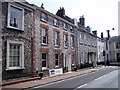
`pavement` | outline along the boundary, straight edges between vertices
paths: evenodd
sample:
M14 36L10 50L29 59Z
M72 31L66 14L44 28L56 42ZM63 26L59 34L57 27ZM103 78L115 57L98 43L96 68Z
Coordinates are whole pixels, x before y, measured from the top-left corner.
M61 75L49 77L45 77L41 79L39 79L39 77L28 78L26 79L19 80L7 82L1 84L2 88L1 86L0 89L5 90L5 89L9 89L12 90L16 88L17 89L28 89L32 87L43 85L50 83L56 82L62 80L70 78L81 75L88 73L98 71L96 70L100 70L108 67L102 66L98 66L94 68L89 68L77 70L77 72L74 71L65 73Z

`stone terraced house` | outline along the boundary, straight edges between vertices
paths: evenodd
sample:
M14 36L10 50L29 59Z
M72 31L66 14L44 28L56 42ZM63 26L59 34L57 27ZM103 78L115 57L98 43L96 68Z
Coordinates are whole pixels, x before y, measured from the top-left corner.
M34 10L32 6L25 4L27 3L15 2L2 2L2 79L4 80L16 78L24 77L28 76L26 77L32 76L33 62L32 57L32 52L33 54L32 45L33 36L32 33L34 28L33 24L34 26L33 10Z
M36 71L48 71L49 69L58 68L63 68L63 67L68 69L68 71L71 71L73 65L78 67L84 66L91 64L91 65L96 66L97 54L97 33L95 30L92 34L89 29L88 31L85 27L84 22L84 17L82 17L80 18L80 22L78 22L74 19L72 19L69 17L65 15L65 10L63 7L59 9L55 15L45 10L43 7L41 8L34 5L35 9L36 7L35 16L35 30L34 34L35 44L35 57L36 67Z
M71 18L65 15L65 10L63 7L59 9L55 15L45 10L43 6L39 7L33 4L29 4L28 2L23 3L17 2L13 2L9 3L5 2L3 3L2 4L2 45L3 43L2 52L2 72L3 80L16 78L34 76L36 75L36 72L43 71L47 74L48 74L50 69L59 68L64 68L68 70L66 71L71 71L73 66L79 67L84 66L91 64L91 65L96 66L97 52L97 35L95 31L92 34L90 31L90 27L86 28L84 23L85 21L83 15L78 23L76 19L71 19Z

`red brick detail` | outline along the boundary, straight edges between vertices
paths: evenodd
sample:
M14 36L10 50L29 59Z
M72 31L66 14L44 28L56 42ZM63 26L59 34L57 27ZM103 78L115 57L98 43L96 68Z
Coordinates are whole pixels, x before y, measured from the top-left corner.
M49 27L47 25L41 24L40 27L42 28L46 28L48 31Z
M55 52L53 55L53 68L55 68Z
M61 53L63 51L56 49L54 49L54 53Z
M49 52L49 49L45 48L41 48L40 51L41 52Z
M71 50L71 53L74 54L76 53L75 50Z
M72 35L71 33L71 37L74 37L73 33Z
M54 29L54 32L59 32L60 34L60 30L58 29Z
M68 32L63 32L63 34L67 34L68 36Z

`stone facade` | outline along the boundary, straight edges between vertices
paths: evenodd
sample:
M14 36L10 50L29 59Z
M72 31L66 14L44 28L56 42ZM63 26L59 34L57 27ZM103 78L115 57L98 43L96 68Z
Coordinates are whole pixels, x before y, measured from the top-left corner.
M55 68L55 53L59 53L60 54L59 63L59 67L56 67L58 68L65 67L69 68L68 69L68 71L71 71L71 67L72 65L80 67L82 62L83 65L89 64L93 64L92 65L96 66L97 54L97 36L90 32L85 29L85 26L79 27L74 24L68 20L69 19L71 19L67 16L63 18L61 17L66 15L63 15L60 17L56 15L54 15L47 11L39 7L35 6L36 7L35 18L35 35L34 33L35 41L35 52L36 58L35 56L36 62L36 71L42 71L42 58L41 56L42 52L46 52L48 55L47 62L47 66L46 70L53 69L51 68ZM48 41L47 45L42 45L42 28L46 28L47 30L47 35ZM55 47L54 42L55 41L54 32L59 32L60 43L59 47ZM68 37L68 46L66 49L64 46L64 35L67 35ZM54 19L57 19L58 21L58 26L54 25ZM47 20L42 20L42 14L46 15ZM72 42L71 37L74 37L74 48L72 48ZM65 30L64 26L64 22L65 23L67 24L67 28ZM84 35L85 38L81 38L80 35L80 34ZM72 26L72 30L71 28ZM67 20L66 19L67 17Z
M83 65L91 64L96 67L97 51L97 36L89 31L86 30L83 16L81 20L83 20L81 25L81 22L77 22L74 24L72 19L66 15L62 15L60 18L59 14L55 15L39 7L32 4L32 5L28 3L13 2L9 3L4 2L3 4L2 2L2 33L3 31L2 38L2 45L3 43L2 52L2 68L3 80L15 78L18 78L26 76L32 76L36 75L36 72L43 71L45 71L48 75L48 71L49 69L58 68L65 68L69 71L71 71L73 65L74 66L81 67L81 63ZM12 6L12 8L17 8L12 11L19 9L18 11L21 12L19 10L24 11L24 20L22 16L20 20L23 20L22 24L25 28L18 29L15 28L17 20L13 17L8 18L8 17L10 13L8 6ZM13 61L9 58L17 57L15 55L11 54L11 52L15 52L16 48L15 50L8 49L11 47L13 49L12 45L16 45L20 46L20 50L21 56L19 56L21 61L18 63L20 63L19 67L12 67L11 68L9 60ZM62 14L66 14L64 8L63 8L59 10L65 12ZM8 22L10 18L13 18L14 25L12 21ZM12 26L12 29L9 23L14 26Z
M111 62L120 62L120 36L113 36L115 37L110 37L110 39L108 41L108 48L109 46L108 51L109 52L108 55L109 55L108 60Z
M63 22L64 22L72 26L75 26L73 25L65 20L64 20L61 18L48 12L45 10L38 7L36 7L35 22L35 44L36 48L35 52L36 58L36 71L41 71L42 69L42 60L41 53L43 52L47 52L48 54L47 63L47 67L46 69L48 70L53 68L57 68L68 67L69 70L71 70L71 63L72 65L71 59L72 61L71 57L71 53L76 55L75 52L75 48L71 48L71 36L75 36L75 34L74 33L70 31L70 28L66 30L64 29L63 28ZM47 29L48 37L48 41L47 45L42 45L42 39L41 30L42 28L46 28ZM58 32L59 34L59 39L60 39L59 45L57 48L54 44L55 39L54 41L54 39L55 35L54 37L54 32ZM64 40L63 42L64 36L66 33L68 36L68 46L66 49L64 46L64 42L63 44ZM59 67L56 67L55 64L55 55L57 52L60 56L59 57ZM41 14L44 13L47 15L47 19L46 21L42 21L41 18ZM58 21L59 19L59 26L57 26L53 25L53 21L55 17ZM75 60L75 56L74 55L73 60Z
M10 3L4 2L2 4L2 33L3 31L2 36L2 46L3 44L2 51L2 76L3 80L11 79L16 78L24 77L28 76L26 77L32 76L32 52L33 54L32 49L32 32L34 28L33 23L34 23L33 18L33 9L29 7L24 2L23 4L19 2L14 2ZM7 53L9 52L7 48L7 43L8 41L21 42L23 43L23 46L24 50L22 54L22 57L24 54L24 57L22 61L23 64L24 62L24 68L16 69L7 69L7 63L9 63L7 59ZM24 23L22 23L24 27L23 30L13 29L15 28L9 28L7 22L8 24L8 15L9 7L8 9L9 4L12 5L19 7L17 8L22 8L24 11L24 16L23 14L24 19Z
M0 84L2 81L2 22L0 22L0 65L1 66L0 69ZM2 20L2 2L0 0L0 21Z
M96 35L93 34L84 29L79 29L77 32L78 43L77 41L78 45L77 43L78 47L78 57L77 61L78 59L78 64L81 65L85 66L88 65L86 66L92 65L96 66L97 56L97 39Z
M100 64L104 63L105 58L103 54L103 52L105 49L105 41L101 38L96 39L99 40L97 42L97 46L98 50L97 48L98 54L97 60L98 64Z

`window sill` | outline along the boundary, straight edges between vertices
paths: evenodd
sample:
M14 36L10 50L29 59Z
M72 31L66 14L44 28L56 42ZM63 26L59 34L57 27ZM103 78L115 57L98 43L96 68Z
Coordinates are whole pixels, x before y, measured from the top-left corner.
M41 43L42 46L47 46L47 44L45 43Z
M58 45L54 45L55 48L60 48L60 46Z
M16 30L21 31L23 32L24 30L17 28L11 26L7 26L7 28Z
M42 70L47 70L47 67L42 67Z
M58 27L60 26L53 24L53 26Z
M63 47L66 49L68 49L68 47L66 46Z
M59 66L55 66L56 69L60 67Z
M67 31L67 28L62 28L66 31Z
M14 67L6 69L7 71L12 70L20 70L25 69L25 67L21 68L22 67Z
M73 47L71 47L71 49L76 49Z
M47 23L47 20L43 19L41 19L42 22Z

